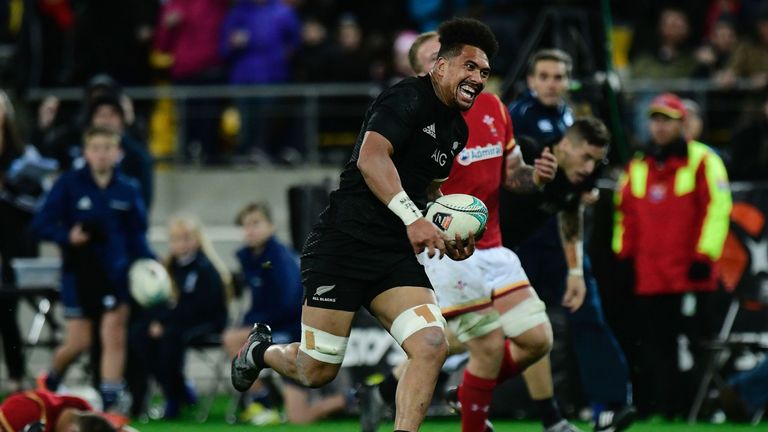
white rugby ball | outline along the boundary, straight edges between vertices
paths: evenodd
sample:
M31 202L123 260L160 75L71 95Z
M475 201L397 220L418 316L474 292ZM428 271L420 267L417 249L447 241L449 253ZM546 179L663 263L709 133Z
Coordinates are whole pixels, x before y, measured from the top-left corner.
M145 307L151 306L165 302L170 298L172 290L170 278L164 266L154 259L144 258L134 262L129 271L130 293L137 303Z
M425 217L436 225L443 233L447 240L454 240L457 232L463 240L468 239L470 232L477 234L484 230L488 219L488 212L487 208L483 202L474 196L465 194L450 194L438 198L429 208Z

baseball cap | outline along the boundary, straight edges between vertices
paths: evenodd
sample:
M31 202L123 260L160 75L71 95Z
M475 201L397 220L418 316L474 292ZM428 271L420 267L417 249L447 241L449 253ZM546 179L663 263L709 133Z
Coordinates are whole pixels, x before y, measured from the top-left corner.
M650 116L654 114L661 114L673 119L683 119L686 113L686 109L682 100L676 95L672 93L662 93L654 98L651 102L648 109L648 115Z

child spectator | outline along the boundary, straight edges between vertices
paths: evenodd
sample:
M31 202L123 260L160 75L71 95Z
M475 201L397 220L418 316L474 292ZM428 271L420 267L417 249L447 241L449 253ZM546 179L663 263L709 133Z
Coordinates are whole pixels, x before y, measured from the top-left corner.
M276 239L274 226L267 205L259 203L249 203L239 212L236 221L243 229L245 246L236 252L245 281L251 293L251 304L240 327L230 329L225 332L223 339L225 349L230 356L234 356L246 339L253 323L259 322L271 325L273 342L280 343L299 341L301 337L301 311L303 300L303 289L301 281L298 258L294 252ZM340 393L318 396L294 382L286 380L283 389L283 399L286 418L289 423L310 423L347 408L353 401L351 395ZM277 413L271 410L265 411L258 403L269 406L269 392L266 385L257 380L252 396L260 402L251 405L245 414L253 413L252 422L270 423L280 421Z
M56 182L40 210L34 217L33 226L43 239L55 242L60 246L63 258L61 297L66 321L64 341L55 352L50 371L42 377L47 388L56 391L69 365L84 351L90 347L94 326L99 326L102 348L100 372L100 388L105 410L113 409L124 389L123 372L125 362L126 326L129 310L128 270L135 259L152 256L146 240L147 221L145 205L135 181L123 175L116 166L120 155L120 136L110 129L92 128L85 132L83 150L86 163L84 167L67 172Z
M225 328L227 316L226 300L232 277L205 235L200 222L188 217L176 217L169 222L169 239L170 253L164 262L172 279L173 295L171 302L138 312L139 317L131 327L129 342L130 359L137 381L131 382L135 403L141 405L146 396L146 377L151 373L161 386L166 400L164 418L175 418L179 416L181 403L195 404L194 390L186 384L184 373L184 360L186 348L190 342L214 334L218 334Z
M243 228L244 246L236 252L241 271L251 295L251 304L240 327L227 330L224 335L224 343L228 352L234 355L247 338L252 323L263 322L271 326L274 341L292 342L300 340L300 321L303 292L297 254L275 238L275 227L272 222L269 208L263 203L249 203L239 212L236 221Z

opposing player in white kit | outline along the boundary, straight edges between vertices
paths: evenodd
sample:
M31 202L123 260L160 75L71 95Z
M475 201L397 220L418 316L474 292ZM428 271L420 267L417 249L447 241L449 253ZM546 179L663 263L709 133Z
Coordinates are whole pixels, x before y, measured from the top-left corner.
M505 107L495 94L481 93L472 109L463 114L469 129L469 138L466 147L455 159L449 178L440 188L443 194L460 193L473 195L484 201L490 212L486 231L477 244L475 254L466 260L459 262L442 259L428 259L424 261L426 271L436 291L439 305L451 331L468 349L470 356L457 396L462 408L462 432L481 432L485 430L493 390L497 383L518 374L549 352L552 344L552 331L543 303L530 285L518 258L512 251L502 246L498 211L500 186L522 193L532 192L553 179L557 169L556 158L548 151L543 152L532 167L524 164L519 148L515 146L511 120ZM425 35L414 44L412 65L417 73L429 72L434 61L428 57L440 47L435 36Z

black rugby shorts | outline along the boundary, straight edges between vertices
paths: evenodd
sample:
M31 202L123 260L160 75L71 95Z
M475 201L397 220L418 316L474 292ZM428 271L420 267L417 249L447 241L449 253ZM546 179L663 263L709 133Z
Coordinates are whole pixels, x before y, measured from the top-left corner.
M332 228L317 228L309 235L302 254L301 266L304 289L304 298L307 305L320 308L356 312L361 306L368 309L372 300L381 293L392 288L406 286L433 288L422 266L412 251L395 251L383 249L360 241L344 233Z

